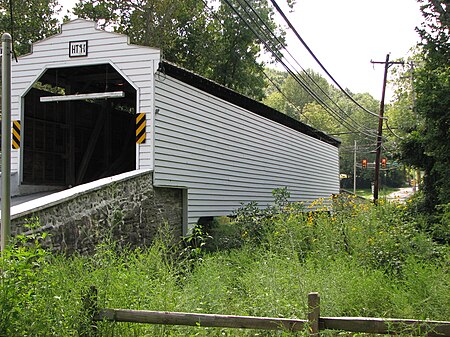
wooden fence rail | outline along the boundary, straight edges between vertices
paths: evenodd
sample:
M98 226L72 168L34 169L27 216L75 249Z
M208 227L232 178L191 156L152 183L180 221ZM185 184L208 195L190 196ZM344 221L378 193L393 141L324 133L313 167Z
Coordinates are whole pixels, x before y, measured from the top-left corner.
M394 335L398 334L428 336L450 336L450 322L444 321L397 319L354 317L320 317L320 298L318 293L309 293L308 298L308 320L262 317L224 315L191 313L117 309L97 309L97 290L92 286L89 295L85 297L85 312L89 315L92 322L89 333L84 332L81 336L94 336L96 329L96 322L101 321L142 323L153 324L194 326L203 327L234 328L293 331L306 331L311 336L320 337L320 330L337 330L353 332Z
M98 314L94 316L94 320L98 321L107 320L105 321L144 323L154 324L177 325L208 327L235 328L296 331L303 330L308 322L304 320L277 318L261 317L241 316L191 313L175 312L144 311L138 310L109 309L99 310Z

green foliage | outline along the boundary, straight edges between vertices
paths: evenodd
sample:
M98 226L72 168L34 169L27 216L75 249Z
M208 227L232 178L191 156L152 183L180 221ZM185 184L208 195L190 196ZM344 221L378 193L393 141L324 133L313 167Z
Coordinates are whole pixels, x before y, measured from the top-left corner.
M309 292L318 291L321 295L321 315L326 316L362 316L446 320L450 314L449 269L450 252L447 245L434 243L427 234L419 230L415 216L404 205L390 204L376 206L351 198L341 198L333 200L319 200L306 207L289 202L287 189L279 189L274 192L275 204L264 211L245 205L233 222L222 221L214 226L227 227L221 234L231 233L228 227L235 226L240 236L252 224L259 226L256 216L263 220L262 234L253 233L254 237L241 239L240 246L225 250L207 251L205 243L210 239L203 229L194 232L188 242L191 248L174 243L168 229L163 227L151 247L130 251L110 242L98 245L92 256L68 256L51 255L39 247L39 237L22 237L21 243L5 251L1 259L0 308L0 334L10 336L76 336L85 331L90 324L83 298L93 284L98 290L98 307L103 308L117 308L221 314L305 318L307 314L306 297ZM256 336L272 336L273 332L247 330L123 323L98 322L98 336ZM448 220L448 206L445 212ZM280 332L279 335L293 335Z
M318 102L312 102L307 104L303 107L302 114L303 118L311 125L320 130L324 132L332 134L336 132L339 132L342 128L338 120L337 120L331 115L327 112L325 110Z
M234 11L223 0L213 3L207 2L210 8L206 8L204 2L195 0L184 0L180 1L164 0L129 1L121 0L83 0L78 3L74 12L81 17L100 21L104 27L109 27L118 32L129 35L133 43L160 48L165 59L185 68L195 72L243 94L258 99L262 99L264 95L263 89L265 85L262 73L263 63L257 60L262 49L259 41L250 28L245 25ZM253 0L248 1L261 19L283 40L284 33L276 24L273 17L273 11L266 0ZM247 17L247 12L256 19L256 15L249 11L245 11L239 3L233 0L231 2L241 16ZM259 24L258 29L263 26Z
M11 27L10 1L4 0L0 0L0 7L1 13L0 18L0 31L12 33L14 41L14 50L18 56L31 52L31 43L35 42L58 32L58 21L55 15L60 11L58 3L58 0L40 0L18 1L12 2L13 16L13 27Z
M310 95L308 91L285 72L280 72L266 67L266 72L276 85L269 85L266 91L266 96L263 103L315 128L328 134L333 135L341 140L340 155L340 173L347 175L349 180L341 179L341 188L353 188L353 175L356 174L358 188L369 187L374 180L374 168L362 170L359 165L355 174L354 170L354 145L356 140L357 148L357 163L366 158L369 162L375 162L375 132L378 121L376 117L370 116L335 87L329 84L325 78L309 69L298 74L318 96L335 112L331 112ZM386 179L384 179L383 184L392 187L403 186L406 180L404 170L394 162L398 153L398 139L393 137L387 137L388 141L383 144L383 157L388 158L389 170L385 172ZM349 95L367 109L375 112L379 110L379 101L375 99L368 93L354 93L347 91ZM395 116L393 124L395 128L405 119L409 121L408 125L416 125L415 121L407 117L401 118L406 99L402 103L388 110L389 118ZM403 78L399 74L398 79ZM369 133L373 134L372 138Z
M414 74L415 64L420 64L421 62L418 56L418 50L412 50L413 55L398 61L403 61L405 65L396 65L395 67L391 67L390 82L393 83L395 90L394 97L395 101L387 107L386 114L388 118L389 127L395 131L395 135L391 133L387 133L386 136L389 142L394 144L397 150L394 154L398 155L398 144L401 143L402 138L407 137L409 133L415 130L422 121L416 110L416 96L414 90Z
M315 115L310 113L306 118L304 109L308 104L315 103L318 105L319 113L329 116L321 107L305 88L299 84L295 79L286 72L281 72L269 68L265 69L269 77L277 85L278 89L273 85L269 85L266 91L267 98L263 102L297 120L306 121L313 126L321 130L326 130L326 120L316 124L309 119ZM297 75L315 92L317 92L319 97L326 102L330 101L327 96L330 96L333 88L329 85L326 79L319 74L310 69L308 69ZM283 94L280 98L278 88Z
M428 207L423 191L414 194L408 201L407 211L410 216L416 218L416 227L430 234L433 239L438 242L447 244L450 243L450 203L436 206L436 212L431 215L428 211Z
M447 178L450 174L450 147L448 139L450 116L450 61L445 65L430 65L419 73L416 87L418 92L417 99L417 109L425 118L424 129L418 130L422 134L423 154L424 158L420 166L425 169L427 174L433 177L433 185L428 187L432 190L436 192L438 202L445 203L450 201L450 183Z
M238 229L232 233L236 236L233 241L239 242L238 246L248 243L259 244L265 242L269 233L273 231L274 219L280 214L282 214L289 210L291 213L295 208L298 213L303 209L303 204L294 203L291 204L288 200L291 196L286 187L273 189L274 204L263 208L261 207L255 202L244 204L233 213L233 226Z
M424 17L424 22L418 30L422 40L413 59L415 66L414 70L410 75L413 80L414 88L401 86L399 98L404 101L412 98L412 102L415 106L415 125L410 123L405 139L402 143L400 156L403 161L425 171L423 186L424 195L423 204L424 210L430 214L437 212L436 206L440 204L447 204L450 200L450 183L448 178L450 174L450 144L448 140L450 117L450 44L448 37L449 29L448 9L445 1L438 1L420 0L422 13Z
M5 336L21 336L26 335L27 330L36 333L43 327L35 325L34 318L37 309L35 305L38 300L41 289L39 282L42 276L46 276L48 272L48 254L39 246L39 240L44 238L34 235L27 237L22 235L15 238L15 242L9 247L3 251L0 260L0 266L1 270L0 279L0 296L1 300L0 309L0 335Z
M190 40L192 33L204 29L206 34L209 31L206 17L202 11L203 6L199 1L186 0L174 2L175 1L144 1L140 2L130 1L116 1L108 0L104 1L90 0L84 0L77 3L74 13L80 17L94 20L100 22L103 28L111 28L120 33L124 33L128 35L133 43L145 45L161 49L168 60L174 61L178 52L177 47ZM192 50L193 53L197 53L197 50ZM186 15L190 12L190 16Z
M270 80L269 81L266 77L266 91L265 89L266 98L271 96L274 93L279 93L278 87L280 89L283 85L288 76L288 73L284 71L280 71L272 68L265 68L265 72ZM270 103L269 106L271 106Z
M282 89L289 100L289 103L294 105L296 109L302 110L308 103L317 102L293 77L289 76L283 85ZM329 102L326 96L330 94L330 86L324 77L310 69L306 70L298 75L304 80L308 87L318 94L319 97L326 102ZM297 112L289 105L287 105L285 110L288 115L295 116ZM323 91L318 89L318 85Z

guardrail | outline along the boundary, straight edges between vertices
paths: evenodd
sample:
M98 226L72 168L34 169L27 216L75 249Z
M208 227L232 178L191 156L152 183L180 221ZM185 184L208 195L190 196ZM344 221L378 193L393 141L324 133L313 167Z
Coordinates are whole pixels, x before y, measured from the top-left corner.
M320 297L318 293L308 293L308 320L264 317L242 316L173 312L118 309L97 309L97 291L95 287L91 287L89 293L84 299L85 310L91 320L90 326L80 336L94 336L97 329L96 322L100 321L117 322L122 322L205 327L252 329L294 331L305 331L311 336L320 337L320 330L337 330L350 332L394 335L399 334L426 336L450 336L450 322L444 321L379 318L355 317L320 317Z

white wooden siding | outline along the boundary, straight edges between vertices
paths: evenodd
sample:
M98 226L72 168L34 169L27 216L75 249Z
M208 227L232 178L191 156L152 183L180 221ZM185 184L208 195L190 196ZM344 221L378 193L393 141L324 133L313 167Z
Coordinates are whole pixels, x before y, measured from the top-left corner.
M307 203L321 197L325 198L339 192L339 171L338 148L220 99L166 75L156 76L155 87L155 161L154 176L156 186L188 187L188 210L189 226L192 227L201 216L213 216L228 215L243 203L256 201L263 207L273 202L272 189L287 186L293 200Z
M123 75L137 90L137 113L145 112L147 121L147 143L137 146L137 158L142 159L137 161L137 169L153 169L153 130L152 125L154 106L154 76L160 57L160 53L157 49L129 44L127 36L95 29L95 22L77 19L62 26L61 33L38 42L34 43L32 53L19 58L18 63L13 62L12 69L12 120L22 120L24 112L22 98L42 73L48 68L77 66L109 63ZM88 40L88 57L69 58L69 42L78 40ZM11 171L16 172L20 171L20 150L12 150ZM26 124L21 126L26 129Z

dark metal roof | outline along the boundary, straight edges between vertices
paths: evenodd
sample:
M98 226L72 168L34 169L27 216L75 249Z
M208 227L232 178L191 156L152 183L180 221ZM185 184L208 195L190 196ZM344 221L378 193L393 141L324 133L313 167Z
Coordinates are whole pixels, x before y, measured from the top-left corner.
M337 147L342 143L337 139L322 132L308 125L294 119L289 116L259 102L245 96L214 82L194 73L166 61L160 62L158 71L172 77L212 95L227 101L252 112L295 130Z

